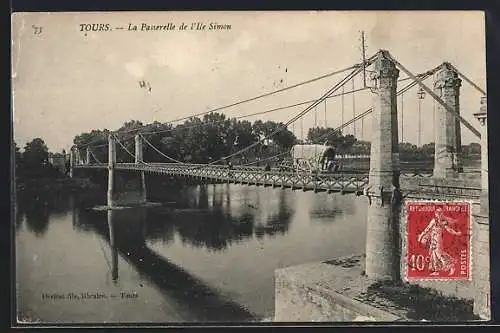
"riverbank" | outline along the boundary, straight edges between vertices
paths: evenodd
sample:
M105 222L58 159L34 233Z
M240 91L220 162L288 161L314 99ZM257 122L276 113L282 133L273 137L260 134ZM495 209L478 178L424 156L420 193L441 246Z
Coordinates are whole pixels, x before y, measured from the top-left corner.
M329 321L385 321L389 322L400 321L424 321L447 322L474 321L481 319L473 313L473 300L451 296L447 296L437 290L403 282L379 281L365 277L365 254L351 256L320 262L314 262L275 270L275 316L274 321Z

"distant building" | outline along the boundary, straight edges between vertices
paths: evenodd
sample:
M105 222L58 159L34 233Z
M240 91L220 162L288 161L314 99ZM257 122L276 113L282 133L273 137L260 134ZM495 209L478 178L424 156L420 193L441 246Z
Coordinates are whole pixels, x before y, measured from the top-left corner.
M67 158L65 154L59 153L49 153L49 162L51 165L62 173L66 173L66 164Z

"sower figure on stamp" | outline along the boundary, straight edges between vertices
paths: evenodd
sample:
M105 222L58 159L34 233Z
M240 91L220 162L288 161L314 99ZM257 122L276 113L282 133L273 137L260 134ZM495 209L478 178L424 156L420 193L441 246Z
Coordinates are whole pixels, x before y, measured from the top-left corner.
M430 255L429 266L429 270L432 271L431 275L438 275L440 271L449 272L449 275L453 275L455 271L455 263L453 258L443 250L443 233L446 231L453 235L458 236L462 235L461 231L456 231L448 226L449 223L456 223L456 220L449 217L444 216L441 208L437 208L435 214L435 218L432 219L427 226L417 238L418 242L428 246Z

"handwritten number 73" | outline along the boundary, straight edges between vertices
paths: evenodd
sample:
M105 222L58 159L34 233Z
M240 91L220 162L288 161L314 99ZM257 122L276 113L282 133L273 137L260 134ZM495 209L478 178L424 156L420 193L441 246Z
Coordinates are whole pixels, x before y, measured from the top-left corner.
M39 26L32 25L33 30L34 28L33 34L36 35L40 35L42 32L42 28L43 27Z

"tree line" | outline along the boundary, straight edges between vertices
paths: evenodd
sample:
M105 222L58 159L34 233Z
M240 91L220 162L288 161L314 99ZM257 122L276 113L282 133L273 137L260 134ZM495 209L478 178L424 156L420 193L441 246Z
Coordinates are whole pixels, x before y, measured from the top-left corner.
M431 142L418 147L417 145L406 142L399 143L399 152L400 160L412 161L413 160L432 160L435 156L435 143ZM479 143L471 143L468 145L462 145L462 156L469 159L480 159L481 147ZM369 155L371 145L369 141L363 141L359 140L352 145L349 150L352 155Z
M140 134L157 149L151 147L144 141L143 146L143 159L148 162L169 162L167 158L161 155L157 150L171 158L185 163L210 163L221 159L255 143L264 138L269 137L269 139L251 149L230 159L233 164L243 164L253 162L257 160L279 155L283 158L294 144L325 144L335 147L338 154L365 155L370 155L370 141L359 140L351 134L344 134L332 127L317 127L309 128L306 138L302 140L296 137L284 124L279 122L258 120L253 122L231 118L227 118L224 114L213 112L200 117L192 117L179 124L163 123L157 121L147 124L134 120L125 123L114 133L126 150L121 145L117 143L116 153L118 162L133 162L132 156L135 152L135 143L134 138L136 134ZM84 158L87 145L91 147L94 156L100 162L106 162L108 154L108 135L112 132L105 130L95 130L77 135L73 142ZM399 143L400 159L405 160L434 159L434 142L418 147L410 143ZM480 153L480 145L476 143L462 146L463 155L467 157L473 157Z
M116 148L117 162L132 162L135 151L135 135L140 134L162 153L176 160L189 163L208 163L219 160L261 140L267 138L263 143L231 159L234 164L244 164L289 152L293 145L304 143L325 144L332 145L342 151L348 151L357 140L353 135L344 136L331 128L310 128L307 134L307 138L303 141L296 137L284 124L279 122L258 120L253 122L231 118L219 113L210 113L200 117L193 117L175 126L169 123L154 122L147 124L134 120L127 122L114 133L125 149L118 143ZM73 143L84 156L87 145L91 147L94 156L101 162L107 162L108 149L106 145L108 141L109 130L95 130L75 136ZM146 162L167 162L168 160L145 142L143 142L143 157Z
M51 164L49 160L50 153L48 148L43 139L39 138L36 138L26 144L22 152L15 141L13 146L14 154L14 163L16 182L17 185L24 185L29 182L38 182L43 180L47 180L61 178L65 178L65 171L58 169ZM64 150L61 155L65 154Z
M176 160L189 163L207 163L219 160L257 142L265 137L269 137L264 143L232 158L233 164L243 164L281 154L283 159L294 144L324 144L334 146L339 154L370 155L370 142L359 140L350 134L345 135L333 128L318 127L310 128L304 141L297 138L283 123L259 120L252 122L227 117L223 114L213 112L200 117L192 117L175 126L170 123L155 122L147 124L134 120L125 123L114 133L128 152L117 143L117 161L122 162L132 162L134 158L127 153L135 154L135 135L141 133L156 149L143 142L143 157L146 162L164 162L168 161L160 152ZM22 152L14 141L16 179L20 182L40 178L56 178L65 175L49 163L49 150L43 139L36 138L26 144ZM85 159L86 146L90 146L93 154L99 162L107 162L109 129L93 130L75 136L73 142ZM399 143L400 160L430 160L434 158L434 143L431 142L420 147L409 143ZM478 143L461 146L464 157L479 159L481 148Z

